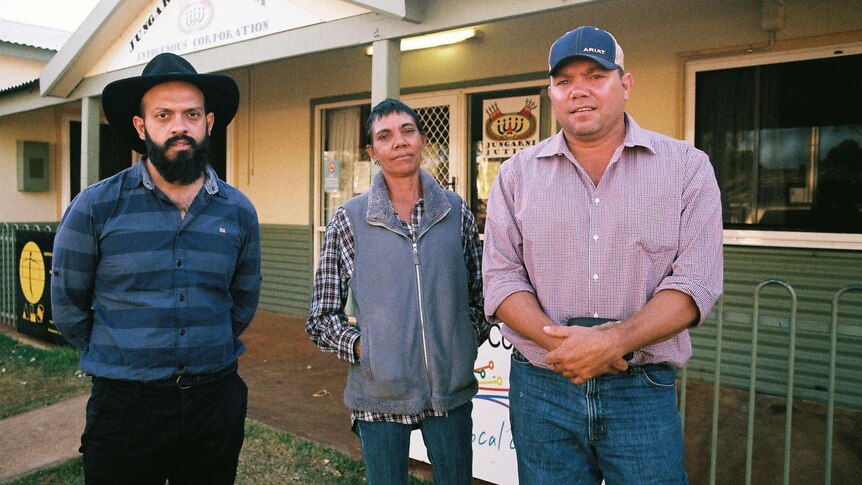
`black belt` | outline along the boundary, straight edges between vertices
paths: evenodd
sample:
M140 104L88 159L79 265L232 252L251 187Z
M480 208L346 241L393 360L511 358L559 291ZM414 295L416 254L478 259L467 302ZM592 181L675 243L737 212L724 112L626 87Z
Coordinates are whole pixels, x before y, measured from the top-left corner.
M577 326L590 327L617 320L615 319L596 317L574 317L567 320L566 325L569 326ZM512 352L515 358L525 361L529 361L523 355L523 354L513 347ZM623 357L628 363L633 359L633 351L624 355Z
M156 381L132 381L93 377L94 381L101 381L113 385L126 385L161 388L164 387L176 387L181 390L186 390L198 386L214 382L237 373L238 367L237 361L232 364L214 373L182 375Z
M650 370L660 370L673 369L673 367L668 364L662 363L644 363L646 364L630 365L626 372L628 374L632 375L636 374L639 369ZM512 357L515 359L528 364L533 365L520 351L513 347L512 350Z
M567 326L574 326L591 327L618 320L617 319L597 317L574 317L569 319L566 323ZM622 357L629 363L633 357L633 352L629 352Z

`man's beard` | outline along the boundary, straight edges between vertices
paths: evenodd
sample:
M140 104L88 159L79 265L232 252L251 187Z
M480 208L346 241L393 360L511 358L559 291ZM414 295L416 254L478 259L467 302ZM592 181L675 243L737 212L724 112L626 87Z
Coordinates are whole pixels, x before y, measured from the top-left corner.
M205 132L203 140L199 143L187 135L177 135L166 140L164 145L160 146L151 139L147 131L145 129L145 141L147 152L147 157L159 173L167 182L182 185L188 185L196 181L206 168L209 140L209 134ZM191 145L191 150L181 150L177 152L173 160L169 159L166 152L169 147L180 140L187 142Z

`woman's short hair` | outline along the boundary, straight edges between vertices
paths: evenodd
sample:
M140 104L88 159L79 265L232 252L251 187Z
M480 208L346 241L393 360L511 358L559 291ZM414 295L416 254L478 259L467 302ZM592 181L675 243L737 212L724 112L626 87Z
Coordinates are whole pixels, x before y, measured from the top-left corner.
M409 115L415 123L420 134L425 135L426 131L421 120L415 111L403 102L391 98L387 98L376 105L372 108L365 124L365 134L367 144L373 145L372 134L372 127L374 122L393 113L401 113Z

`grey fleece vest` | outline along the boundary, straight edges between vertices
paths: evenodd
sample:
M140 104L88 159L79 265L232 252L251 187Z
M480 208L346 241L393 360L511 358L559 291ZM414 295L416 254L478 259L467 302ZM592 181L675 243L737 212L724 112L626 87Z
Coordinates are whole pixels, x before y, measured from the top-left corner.
M382 174L375 175L370 191L343 204L355 235L355 267L349 286L353 293L357 326L360 331L361 357L359 363L350 366L344 397L345 404L352 409L397 414L413 414L429 409L447 411L467 402L476 394L478 387L473 371L477 350L477 339L470 319L467 275L461 239L461 199L457 194L442 190L429 175L420 171L425 209L415 248L409 234L400 223L389 202Z

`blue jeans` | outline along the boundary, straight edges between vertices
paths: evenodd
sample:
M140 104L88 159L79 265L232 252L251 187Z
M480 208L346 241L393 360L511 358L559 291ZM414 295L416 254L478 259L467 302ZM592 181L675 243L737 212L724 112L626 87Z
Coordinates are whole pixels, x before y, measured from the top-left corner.
M239 454L244 440L244 423L247 407L247 386L235 371L215 381L180 390L175 382L157 385L137 382L125 382L94 378L91 396L87 404L86 423L80 450L83 454L85 481L88 485L114 484L163 485L167 479L171 485L191 484L234 484Z
M472 475L472 401L449 411L447 417L430 417L423 419L419 425L433 470L434 483L443 485L470 484ZM408 483L408 466L410 438L413 426L389 422L372 422L357 420L355 432L359 435L369 485L391 485Z
M687 477L684 467L684 446L680 415L676 407L675 369L662 365L632 366L628 372L595 377L583 385L576 385L560 374L531 365L519 354L513 354L510 376L510 416L521 485L540 484L598 484L604 479L608 485L645 484L687 484Z

